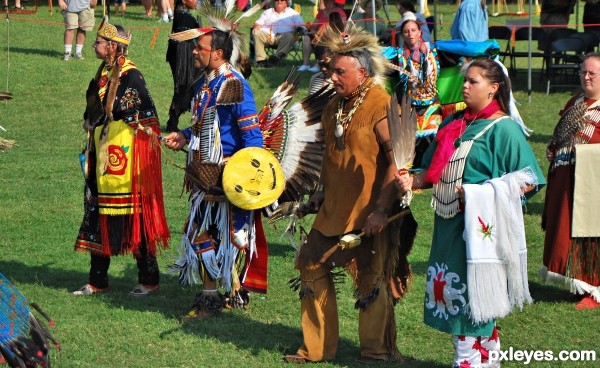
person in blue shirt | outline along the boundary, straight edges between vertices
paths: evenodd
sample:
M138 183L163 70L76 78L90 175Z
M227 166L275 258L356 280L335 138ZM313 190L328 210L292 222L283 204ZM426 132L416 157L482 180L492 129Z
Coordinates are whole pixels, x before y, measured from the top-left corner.
M488 14L485 0L465 0L460 5L450 31L452 40L453 39L468 41L485 41L489 39L488 32Z
M165 144L171 149L180 150L188 144L188 167L220 167L236 152L247 147L262 147L263 141L259 125L254 97L249 85L237 68L237 53L230 33L216 28L198 28L196 45L194 51L194 67L203 72L195 86L195 92L192 102L192 126L164 137ZM217 313L224 308L244 308L248 303L248 292L242 288L248 265L245 254L254 248L256 238L254 212L238 208L229 202L224 194L213 188L201 188L198 184L186 179L186 185L190 190L190 213L185 226L180 257L171 269L180 272L180 282L187 284L203 283L203 290L196 298L192 308L187 314L186 318L203 318Z

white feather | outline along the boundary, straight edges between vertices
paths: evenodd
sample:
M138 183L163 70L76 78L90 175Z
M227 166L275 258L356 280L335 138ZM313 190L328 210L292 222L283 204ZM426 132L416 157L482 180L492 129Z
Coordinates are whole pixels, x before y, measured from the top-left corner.
M231 13L235 7L237 0L226 0L225 5L225 10L226 8L225 14L225 18L228 18Z
M241 19L249 17L253 15L258 11L262 9L262 3L258 3L251 8L249 9L240 16L234 23L238 24L241 20Z

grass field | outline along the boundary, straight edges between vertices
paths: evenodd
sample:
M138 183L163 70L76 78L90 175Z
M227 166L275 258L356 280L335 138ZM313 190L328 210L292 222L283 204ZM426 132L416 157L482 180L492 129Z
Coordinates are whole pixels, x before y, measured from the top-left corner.
M36 14L11 16L0 25L0 91L7 90L14 94L14 100L0 103L0 124L8 131L0 133L2 137L15 140L16 146L0 153L0 271L8 277L32 300L40 304L58 322L53 331L62 344L62 350L52 352L55 367L280 367L282 354L294 352L302 340L298 296L287 288L287 281L298 274L293 268L294 250L279 236L286 224L267 228L270 246L268 295L254 295L249 310L228 312L219 317L193 323L181 323L179 317L187 311L198 289L178 285L177 278L164 272L175 256L180 234L187 211L186 195L182 195L182 171L170 163L183 161L183 154L169 151L164 154L164 182L167 217L173 236L172 247L158 257L162 273L160 292L145 298L130 298L127 293L137 280L137 271L132 257L114 257L110 266L110 293L92 297L74 297L70 293L88 280L89 255L72 251L82 216L82 179L78 158L85 137L81 128L85 91L99 64L90 48L94 33L87 40L83 60L63 61L63 26L60 12L49 13L47 7L41 6ZM597 338L600 324L600 311L575 311L575 299L565 290L540 283L535 271L542 265L543 234L539 224L545 196L543 190L528 203L525 217L529 252L530 288L536 303L499 321L503 349L560 351L565 350L600 350ZM431 238L433 215L427 190L413 200L413 210L420 226L411 259L414 275L409 293L396 308L399 350L412 359L410 367L448 367L453 353L450 337L426 327L422 322L422 306L426 265ZM113 17L110 22L124 25L134 33L129 55L144 74L164 125L172 92L171 74L165 59L166 39L171 27L142 17L143 10L139 4L130 4L127 17ZM521 104L520 111L527 125L534 130L530 142L544 170L548 167L544 157L545 146L557 121L557 114L574 91L546 94L544 81L539 78L539 64L534 64L533 91L528 103L526 63L520 59L518 73L513 79L515 97ZM319 365L325 367L358 367L357 312L353 307L352 288L348 279L341 287L339 295L341 338L336 361ZM296 61L286 60L281 68L255 69L250 81L260 107ZM440 4L438 8L440 39L447 38L455 6ZM596 367L598 362L530 362L531 367ZM304 96L310 75L303 73L299 95ZM312 18L307 0L300 0L306 21ZM506 17L492 17L489 24L504 24ZM524 362L510 362L505 367L520 367ZM399 16L393 11L391 18L395 21Z

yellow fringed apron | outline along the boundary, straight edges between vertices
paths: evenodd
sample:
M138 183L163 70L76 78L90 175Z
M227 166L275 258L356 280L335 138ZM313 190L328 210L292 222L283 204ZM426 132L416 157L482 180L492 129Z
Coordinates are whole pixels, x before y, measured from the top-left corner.
M102 125L96 128L94 134L95 144L97 148L97 162L96 169L98 193L98 199L99 211L101 215L126 215L134 213L132 189L132 179L133 149L134 129L121 120L109 122L107 129L107 138L103 140L99 139L102 131Z

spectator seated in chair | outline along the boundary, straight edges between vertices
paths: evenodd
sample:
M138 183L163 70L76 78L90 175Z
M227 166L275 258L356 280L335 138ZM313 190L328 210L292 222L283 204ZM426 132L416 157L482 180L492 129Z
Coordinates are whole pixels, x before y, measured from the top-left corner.
M257 66L270 67L275 65L288 54L292 48L295 41L295 33L298 31L304 32L304 22L301 16L296 11L289 7L287 0L274 0L274 7L264 11L255 23L253 29L255 54ZM268 58L265 49L267 45L271 46L276 45L277 47L276 53Z

